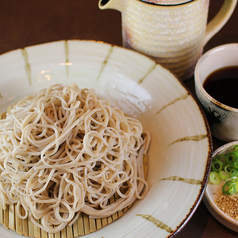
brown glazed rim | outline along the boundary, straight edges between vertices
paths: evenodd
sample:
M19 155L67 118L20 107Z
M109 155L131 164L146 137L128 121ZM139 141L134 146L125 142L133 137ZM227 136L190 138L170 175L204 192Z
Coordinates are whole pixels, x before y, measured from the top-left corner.
M174 4L170 3L172 4L163 4L159 3L149 2L151 0L136 0L142 2L146 4L149 4L157 6L168 7L174 7L184 5L192 2L196 0L186 0L185 2ZM110 0L101 0L99 3L100 6L103 6L107 4Z
M161 6L174 6L183 5L193 1L194 0L186 0L185 2L173 4L174 3L169 4L163 3L165 4L159 3L150 2L150 0L139 0L141 1L149 4Z

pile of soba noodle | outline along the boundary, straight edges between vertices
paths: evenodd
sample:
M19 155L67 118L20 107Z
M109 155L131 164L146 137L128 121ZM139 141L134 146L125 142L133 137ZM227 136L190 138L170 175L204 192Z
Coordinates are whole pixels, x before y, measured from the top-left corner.
M143 166L143 154L147 152L148 142L148 135L143 133L141 123L137 120L126 116L116 107L112 107L108 101L98 99L93 89L81 89L75 84L65 85L57 84L42 90L35 96L27 96L16 104L7 115L6 119L0 120L0 204L4 209L7 204L16 204L18 216L23 219L29 217L33 223L48 232L52 233L60 231L67 225L71 225L78 218L79 214L83 212L93 218L99 218L106 217L127 206L137 199L143 198L148 187L144 177ZM113 202L109 199L113 196L118 198ZM39 224L36 219L42 219Z

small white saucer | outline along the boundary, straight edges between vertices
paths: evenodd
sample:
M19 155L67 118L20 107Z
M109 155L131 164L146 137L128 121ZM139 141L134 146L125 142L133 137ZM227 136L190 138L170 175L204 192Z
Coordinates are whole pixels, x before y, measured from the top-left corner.
M224 183L220 183L219 185L214 185L209 182L208 182L207 186L203 200L207 208L212 215L221 223L228 228L236 232L238 232L238 221L235 220L223 212L215 203L216 199L217 201L218 196L222 194L222 187ZM220 147L213 153L213 157L221 153L225 153L226 151L229 147L237 144L238 146L238 141L233 141L235 142L228 143Z

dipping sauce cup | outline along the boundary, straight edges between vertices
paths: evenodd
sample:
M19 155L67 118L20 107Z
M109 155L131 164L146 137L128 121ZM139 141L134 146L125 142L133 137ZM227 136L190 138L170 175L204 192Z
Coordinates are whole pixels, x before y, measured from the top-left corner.
M224 104L211 96L207 92L204 88L204 82L210 74L222 68L226 68L232 66L238 66L238 43L233 43L231 44L222 45L212 49L204 54L202 56L196 64L194 78L195 76L195 88L196 94L199 100L203 107L209 123L211 130L213 136L223 141L229 142L231 141L238 140L238 109ZM229 91L224 90L223 94L229 94ZM238 87L236 100L238 101Z

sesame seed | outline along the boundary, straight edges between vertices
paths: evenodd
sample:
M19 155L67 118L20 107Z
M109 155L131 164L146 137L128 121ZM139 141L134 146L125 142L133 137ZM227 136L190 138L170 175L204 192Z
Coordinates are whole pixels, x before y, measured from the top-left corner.
M238 221L238 195L227 195L221 194L215 202L218 207L226 214L235 220Z

